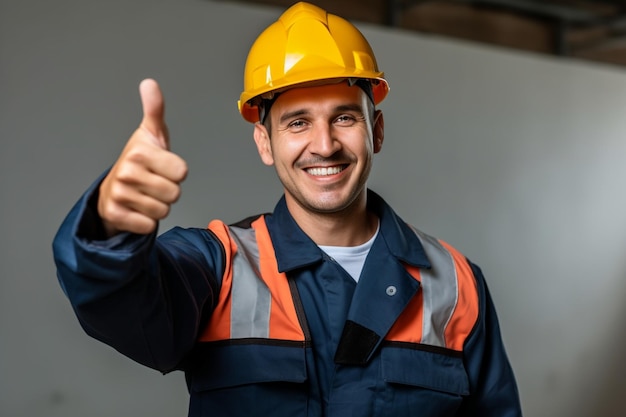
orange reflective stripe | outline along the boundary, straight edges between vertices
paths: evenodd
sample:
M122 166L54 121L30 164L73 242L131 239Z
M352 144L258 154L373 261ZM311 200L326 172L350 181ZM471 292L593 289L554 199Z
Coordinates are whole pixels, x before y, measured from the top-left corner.
M458 292L458 300L453 314L445 330L446 347L454 350L461 351L466 340L477 321L479 312L477 283L472 270L466 258L454 248L442 240L441 244L449 251L453 258L457 270Z
M401 315L396 321L386 336L384 340L392 341L396 341L414 343L421 343L423 322L423 294L421 289L411 300ZM420 273L420 269L416 267L408 265L404 265L406 269L417 281L421 281Z
M259 254L261 278L265 281L270 291L271 297L271 301L269 333L269 338L274 339L304 341L305 337L297 315L293 298L286 274L278 272L278 268L275 253L264 218L261 217L253 222L252 225L256 232Z
M474 275L465 257L455 249L444 242L438 241L416 230L433 266L429 271L405 264L406 269L420 284L420 290L409 303L394 325L384 338L389 341L406 342L434 346L462 352L464 343L471 332L478 318L478 294Z
M231 314L230 291L221 290L219 294L217 305L215 307L210 320L199 339L202 341L207 341L222 340L230 338L230 320ZM211 222L208 227L219 239L222 243L225 251L226 260L232 259L234 252L236 252L236 247L230 238L227 226L223 223L217 220ZM232 287L232 264L226 261L225 266L225 270L222 279L222 289Z
M220 240L225 248L226 266L217 305L206 328L200 337L200 341L213 341L234 339L259 338L294 341L305 341L305 336L299 321L288 280L285 273L279 273L272 243L263 217L259 217L251 224L252 228L229 227L218 221L211 222L208 227Z

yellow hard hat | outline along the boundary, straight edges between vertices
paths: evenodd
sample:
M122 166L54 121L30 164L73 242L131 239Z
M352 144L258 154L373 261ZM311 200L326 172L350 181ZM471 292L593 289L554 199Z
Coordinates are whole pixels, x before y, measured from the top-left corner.
M280 91L299 84L323 80L344 79L366 79L371 81L374 105L380 103L388 93L389 87L383 72L379 71L375 57L371 47L363 35L353 24L314 5L304 2L299 2L288 9L272 24L261 33L252 46L248 55L244 72L244 89L238 102L239 111L247 121L254 123L259 121L259 100L254 100L270 93Z

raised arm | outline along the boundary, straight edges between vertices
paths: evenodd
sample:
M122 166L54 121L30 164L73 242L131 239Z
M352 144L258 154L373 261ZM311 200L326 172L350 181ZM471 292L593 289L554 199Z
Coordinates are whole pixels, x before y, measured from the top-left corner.
M186 356L193 348L199 330L212 311L223 269L222 249L219 242L205 229L175 229L157 237L158 221L166 216L180 194L180 182L186 177L187 165L181 158L168 150L169 140L165 123L163 98L157 82L145 79L140 86L144 115L141 125L131 136L117 161L103 179L96 182L75 205L62 224L53 242L53 251L59 280L82 326L89 335L111 346L137 362L164 372L181 367Z

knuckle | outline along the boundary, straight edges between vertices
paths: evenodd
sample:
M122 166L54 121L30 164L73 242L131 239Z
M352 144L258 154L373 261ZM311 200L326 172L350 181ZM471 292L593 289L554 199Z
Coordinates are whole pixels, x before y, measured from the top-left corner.
M167 217L169 215L170 211L170 206L167 204L163 204L155 210L155 219L163 219Z
M143 146L134 146L129 149L126 154L125 157L128 161L142 165L146 163L147 159L146 151L145 151Z
M125 201L127 196L126 187L122 184L118 182L114 182L110 185L109 192L109 200L116 203L120 203Z
M148 234L155 230L157 224L156 220L147 217L141 221L136 222L134 229L135 232L141 234Z
M187 163L183 160L181 159L178 170L178 175L179 181L181 181L185 179L187 175L188 171L188 167Z
M125 217L123 213L125 212L120 209L119 205L109 203L104 205L102 210L100 214L101 217L110 223L116 226L120 226L123 222Z
M125 162L120 164L117 168L116 173L116 177L119 181L128 182L134 182L138 175L134 164L125 161Z
M181 187L179 186L174 186L176 187L172 187L172 189L169 193L168 200L168 202L173 203L179 200L179 199L181 195Z

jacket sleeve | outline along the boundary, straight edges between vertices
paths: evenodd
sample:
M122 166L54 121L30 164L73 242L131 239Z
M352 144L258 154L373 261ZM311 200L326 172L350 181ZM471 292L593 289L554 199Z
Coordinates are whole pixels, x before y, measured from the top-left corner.
M53 254L60 283L74 310L83 329L91 336L109 345L135 361L163 372L182 368L185 357L193 347L199 332L209 316L216 301L223 268L222 246L207 230L175 228L157 238L156 233L149 235L120 234L110 239L101 240L102 228L96 209L98 181L74 206L62 224L53 241Z
M460 416L503 417L521 417L522 413L516 380L502 341L498 320L495 308L486 283L480 268L470 262L477 281L479 300L479 316L478 321L464 348L464 361L469 377L471 394L464 402Z

